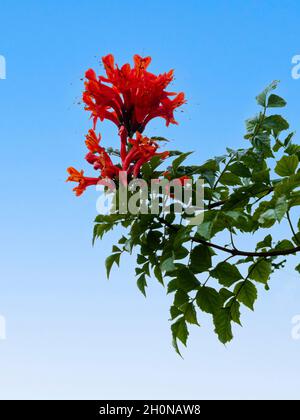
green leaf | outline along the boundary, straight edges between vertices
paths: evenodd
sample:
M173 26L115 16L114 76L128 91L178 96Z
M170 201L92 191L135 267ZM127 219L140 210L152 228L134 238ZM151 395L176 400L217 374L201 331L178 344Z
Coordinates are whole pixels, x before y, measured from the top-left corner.
M264 127L272 130L277 133L289 129L289 124L282 116L278 115L272 115L266 118L265 119L263 125Z
M111 269L114 263L116 263L119 267L120 258L121 254L120 253L116 253L111 255L107 258L105 263L106 267L107 274L107 278L109 278L110 275Z
M297 246L300 244L300 232L297 232L296 235L293 236L292 239Z
M184 313L184 315L186 322L191 323L189 324L199 325L198 323L196 311L194 306L192 303L188 303L184 305L183 306L181 309Z
M291 241L284 239L286 240L282 240L277 243L275 247L275 250L282 250L293 249L294 247L293 243Z
M275 203L274 208L270 208L262 213L259 217L258 220L264 227L270 227L276 220L280 222L286 213L288 209L288 203L285 197L283 196L277 199ZM272 206L271 202L267 205Z
M175 306L180 309L180 307L189 301L189 297L187 293L182 290L177 290L175 294L174 301L174 306Z
M266 259L262 259L250 266L248 270L248 277L261 283L266 284L269 279L270 275L272 271L271 264L270 262L265 260Z
M199 235L206 240L207 240L211 239L212 229L213 223L210 221L206 221L208 222L203 222L198 226L197 233Z
M280 222L286 213L286 212L288 209L288 203L285 196L281 196L283 197L279 197L276 201L274 211L276 220Z
M287 103L286 102L283 98L275 94L271 94L268 100L267 107L270 108L285 107Z
M238 302L233 298L228 304L227 306L230 308L230 312L231 320L236 323L240 325L241 325L240 318L240 303Z
M137 281L137 285L139 289L146 298L146 293L145 288L146 290L147 284L145 274L142 274Z
M121 253L122 252L120 248L115 245L113 245L112 250L113 253Z
M254 306L253 308L254 303L257 298L257 290L253 283L249 280L245 280L240 282L235 286L234 292L236 296L236 299L252 310L254 310Z
M176 172L178 168L184 161L192 152L186 152L188 153L183 153L173 161L172 166L174 172Z
M142 264L146 262L147 260L143 255L139 254L137 257L137 262L138 264Z
M176 269L176 266L174 264L174 258L173 256L168 258L161 263L160 268L162 272L168 272L172 271Z
M221 306L223 306L230 298L234 296L234 294L229 290L225 288L221 288L219 292L220 297L221 301Z
M173 333L173 339L177 340L178 339L186 346L188 335L189 335L186 323L184 317L184 315L182 318L178 319L175 323L171 325L172 335Z
M300 264L299 264L295 267L296 271L298 271L299 274L300 272Z
M240 179L239 176L229 172L226 172L221 175L219 182L224 185L232 186L236 185L240 185L242 184Z
M284 177L287 176L293 175L295 172L299 163L299 159L296 155L293 155L289 156L284 156L278 161L276 166L275 168L275 172L279 175Z
M274 152L278 152L283 145L281 141L277 139L274 146L273 145L273 150Z
M286 149L285 148L285 153L287 153L289 155L298 155L299 158L300 150L300 145L290 143Z
M270 178L270 168L259 171L254 171L252 175L252 180L255 182L263 182L268 183Z
M187 292L189 292L196 289L200 286L200 283L191 270L187 267L181 267L176 270L177 286L179 288Z
M219 293L214 289L209 287L204 286L202 287L201 287L196 296L196 301L198 306L203 312L207 312L208 313L213 314L220 309L221 305L221 302Z
M224 344L232 340L233 337L231 325L231 317L229 308L221 308L214 314L213 319L215 327L215 331L218 336L219 340Z
M270 234L266 236L263 241L258 242L256 247L256 251L257 250L264 248L271 248L272 246L272 237Z
M182 246L178 247L178 248L174 250L175 258L176 260L180 260L186 258L189 254L189 250Z
M267 104L266 100L269 93L273 90L277 88L279 81L275 80L261 93L256 97L257 103L262 106L265 107Z
M191 268L194 273L200 273L206 271L210 268L212 263L211 258L211 252L209 248L207 246L203 245L198 245L192 250L191 255L191 265L190 263Z
M219 283L227 287L229 287L237 281L243 278L236 266L232 265L227 262L220 262L212 271L211 269L210 275L215 278L219 280Z
M239 177L244 177L248 178L251 177L251 173L247 166L240 162L235 162L235 163L229 166L228 169L231 172Z
M175 306L171 306L170 309L171 320L173 320L177 318L178 316L182 315L182 311L181 311Z
M174 291L178 290L178 284L177 279L175 279L171 280L168 284L167 289L167 294L173 293Z
M157 265L155 266L153 271L155 276L159 282L160 283L164 286L164 284L162 272L159 266Z

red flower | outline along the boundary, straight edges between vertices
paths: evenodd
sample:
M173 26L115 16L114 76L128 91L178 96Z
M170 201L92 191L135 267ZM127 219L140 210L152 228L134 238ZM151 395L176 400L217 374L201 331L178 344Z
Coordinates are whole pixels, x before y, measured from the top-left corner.
M141 166L145 163L151 160L152 157L159 155L163 159L169 156L169 152L155 153L158 148L158 144L153 140L142 136L138 131L135 139L129 139L129 142L132 146L124 161L123 166L123 170L129 170L129 174L131 171L134 177L138 176ZM134 163L131 167L129 166Z
M85 190L88 186L95 185L99 182L99 178L92 178L84 177L84 172L82 169L80 172L75 169L76 168L70 167L67 170L70 176L68 177L67 182L79 182L78 186L73 189L74 192L75 190L76 196L80 196Z
M165 119L167 124L177 124L174 118L174 110L185 103L184 94L167 92L166 88L173 79L173 70L163 74L155 75L146 71L151 61L150 57L143 58L138 55L134 55L134 67L126 64L120 68L115 65L114 58L111 54L102 58L106 73L106 77L98 77L92 68L86 72L85 90L83 94L83 100L94 121L94 129L89 131L86 137L86 145L89 151L85 158L100 174L98 178L88 178L83 176L83 171L79 172L73 168L68 168L69 176L68 181L79 182L78 187L74 188L76 195L81 195L88 186L97 184L100 179L107 178L127 183L128 177L138 177L143 164L150 161L153 156L160 156L161 160L169 156L169 152L157 153L158 145L155 141L141 135L147 123L155 117L161 117ZM94 130L98 119L102 120L109 119L118 126L118 134L120 138L120 153L121 161L119 165L114 164L104 147L100 146L101 136L97 136ZM120 169L126 171L125 178L120 179ZM136 139L132 138L136 133Z
M85 156L87 162L93 165L95 170L101 170L101 177L103 178L107 177L111 179L118 174L121 169L114 165L110 157L104 148L100 146L101 135L97 136L94 130L90 130L86 138L86 145L90 152Z
M106 56L102 59L106 72L106 77L101 76L98 78L93 70L89 69L86 73L87 82L85 84L86 89L83 95L83 99L86 105L86 109L91 111L95 125L98 118L102 121L108 119L114 122L118 127L123 126L126 128L128 135L132 137L136 131L143 132L147 123L152 119L156 117L161 117L165 119L168 126L171 123L176 124L174 117L174 110L178 107L185 103L184 93L175 94L165 90L174 77L173 70L157 76L147 71L147 69L151 61L150 57L143 58L138 55L134 55L134 65L133 69L129 64L125 64L120 68L114 64L114 58L111 54ZM171 100L172 95L176 97Z

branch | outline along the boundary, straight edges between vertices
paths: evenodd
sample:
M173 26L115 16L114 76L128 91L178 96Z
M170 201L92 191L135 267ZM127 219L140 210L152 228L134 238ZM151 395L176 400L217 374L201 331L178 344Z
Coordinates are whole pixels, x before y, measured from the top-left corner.
M300 252L300 246L291 249L283 250L277 250L266 252L255 252L243 251L236 249L232 249L220 246L216 244L197 238L193 237L193 241L225 252L229 253L234 256L240 256L261 257L265 257L280 256L293 254L299 252Z
M208 204L206 207L206 209L210 210L215 208L221 206L229 201L229 199L225 199L227 200L223 200ZM270 187L267 189L265 189L260 192L261 193L266 192L266 194L259 198L253 203L250 205L253 205L257 203L259 201L264 198L269 194L274 191L274 187Z
M300 246L291 249L281 250L276 250L265 252L254 252L244 251L236 249L232 249L221 246L196 237L196 236L190 238L190 240L221 251L231 254L232 256L261 257L268 257L288 255L300 252ZM174 226L168 222L164 219L158 216L157 219L163 224L169 227L170 229L178 231L178 228Z

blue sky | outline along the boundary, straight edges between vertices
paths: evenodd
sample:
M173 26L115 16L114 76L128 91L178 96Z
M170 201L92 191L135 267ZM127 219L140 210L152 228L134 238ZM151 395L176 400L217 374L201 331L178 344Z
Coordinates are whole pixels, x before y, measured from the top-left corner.
M173 141L171 147L194 151L194 162L201 162L214 155L223 153L226 146L243 147L244 120L256 112L255 95L274 79L281 79L280 93L289 101L285 114L298 132L300 125L299 105L300 81L291 78L292 57L299 53L299 1L221 1L201 2L197 0L177 1L67 1L23 1L1 0L0 51L7 61L7 80L0 80L1 196L1 221L0 312L7 320L7 340L0 342L0 398L274 398L299 398L300 381L299 362L300 341L291 340L291 318L300 312L299 296L300 288L299 278L290 267L275 276L269 294L261 290L255 313L244 312L244 329L238 328L234 342L226 347L219 344L212 332L210 321L204 317L200 321L204 328L192 330L188 349L184 353L184 361L177 357L170 344L168 313L169 299L162 288L153 281L146 301L136 288L134 276L134 261L128 258L119 270L114 270L109 283L105 278L104 261L117 234L110 235L92 249L91 242L92 222L95 216L96 192L92 190L79 199L73 196L70 185L65 184L66 166L84 167L84 135L90 126L87 114L79 103L84 72L90 66L101 72L100 57L112 52L120 63L127 62L136 53L153 56L152 72L161 72L173 68L177 71L174 89L186 92L188 102L183 112L176 115L181 125L166 129L161 120L149 124L148 134L166 136ZM100 128L105 143L110 145L117 141L114 127L105 122Z

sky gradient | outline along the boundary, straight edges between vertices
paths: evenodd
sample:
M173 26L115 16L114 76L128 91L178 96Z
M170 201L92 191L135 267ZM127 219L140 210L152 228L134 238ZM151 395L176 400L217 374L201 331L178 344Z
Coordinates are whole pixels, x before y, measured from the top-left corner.
M281 79L279 93L287 99L288 107L284 113L294 129L300 130L300 81L291 77L292 57L300 53L299 36L300 1L201 1L154 0L150 2L110 0L62 1L1 0L0 53L7 61L7 80L0 80L1 197L0 286L0 315L5 316L7 340L0 340L0 399L29 398L109 399L168 398L181 399L246 398L300 398L300 341L291 339L292 317L300 312L300 283L292 264L274 276L268 293L261 289L254 314L244 309L243 328L235 328L235 340L226 347L220 344L213 333L210 319L200 316L201 329L192 329L188 349L183 351L184 361L172 349L168 319L169 298L162 287L153 280L146 300L137 289L134 276L134 259L124 259L120 269L113 269L109 283L105 277L104 261L120 232L112 233L92 249L91 240L97 193L92 189L77 199L65 181L67 166L88 168L84 162L84 135L90 127L88 116L79 103L83 86L82 77L89 66L101 73L100 57L112 52L119 63L128 62L135 53L152 56L151 71L160 73L174 67L176 76L172 89L186 92L188 103L177 116L180 125L166 128L162 120L156 120L147 127L147 134L167 136L172 142L172 148L195 152L190 162L202 162L211 156L223 154L226 146L233 148L244 147L244 120L257 112L255 97L271 80ZM104 144L117 146L115 128L107 122L99 126Z

